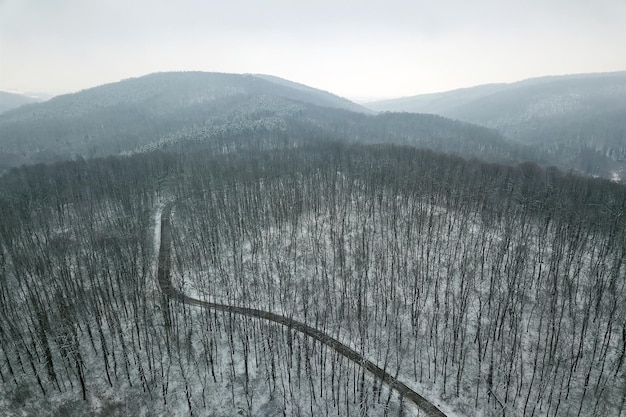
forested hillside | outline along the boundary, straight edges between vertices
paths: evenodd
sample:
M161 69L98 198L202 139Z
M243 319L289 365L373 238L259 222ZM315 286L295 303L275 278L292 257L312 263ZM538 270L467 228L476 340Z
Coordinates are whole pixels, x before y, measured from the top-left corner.
M162 215L171 223L171 255L161 262L170 262L172 285L180 292L209 302L259 309L302 322L344 343L438 405L446 415L617 416L625 411L626 289L626 188L608 181L567 175L531 164L506 166L467 160L410 147L349 145L319 141L303 147L262 151L169 153L163 151L18 168L0 177L0 354L0 413L7 415L401 415L418 410L361 367L311 338L280 324L182 303L162 292L156 277Z
M626 173L626 72L586 74L537 78L510 84L493 84L441 93L402 98L368 104L370 108L380 111L405 111L423 113L432 113L496 129L510 139L530 146L550 159L558 161L556 165L566 169L574 169L589 175L597 175L620 180Z
M128 152L186 128L192 128L197 125L227 125L234 115L242 114L255 120L270 117L278 106L298 108L298 103L303 103L366 112L370 111L347 100L319 90L301 88L251 75L190 72L176 73L158 73L92 88L73 94L59 96L38 105L10 111L0 116L0 170L25 164L72 159L78 156L85 157L103 156Z
M542 165L620 180L624 169L626 128L622 122L626 99L622 74L538 79L510 85L497 84L443 94L383 103L372 107L426 111L466 121L462 122L432 115L404 113L372 114L370 110L329 93L271 76L191 72L187 73L159 73L106 85L55 98L47 102L9 111L0 115L0 173L19 165L141 152L158 149L170 150L209 149L213 151L290 148L325 140L364 144L389 143L414 146L471 158L503 163L533 162Z
M403 114L372 116L366 109L339 97L298 84L266 76L201 73L162 73L102 86L77 93L58 97L44 103L0 114L0 172L22 164L45 163L63 160L142 152L157 149L174 149L178 150L205 149L221 152L225 150L290 148L327 140L335 140L347 143L390 143L411 145L464 156L503 162L519 162L531 160L543 163L551 162L524 146L507 141L495 131L434 116Z

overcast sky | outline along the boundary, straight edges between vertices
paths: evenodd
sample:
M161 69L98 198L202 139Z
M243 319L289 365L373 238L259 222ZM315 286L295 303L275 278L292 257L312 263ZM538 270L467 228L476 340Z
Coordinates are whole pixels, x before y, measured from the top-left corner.
M494 82L508 82L544 75L626 70L626 0L385 0L284 0L167 0L0 0L0 90L31 92L64 93L159 71L184 70L271 74L352 98L405 96Z

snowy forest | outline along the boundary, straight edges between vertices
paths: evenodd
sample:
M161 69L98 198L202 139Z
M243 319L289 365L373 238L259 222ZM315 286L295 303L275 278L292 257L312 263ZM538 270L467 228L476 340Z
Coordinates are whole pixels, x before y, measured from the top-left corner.
M0 179L0 409L4 415L97 415L396 416L400 415L491 416L618 416L626 414L626 187L605 180L581 177L528 163L515 166L491 164L403 146L383 145L349 145L322 142L294 149L230 153L196 149L192 154L157 152L13 168ZM435 411L422 409L392 385L366 370L365 360L428 399ZM298 322L357 353L353 359L286 323ZM283 323L240 313L255 310L284 318Z

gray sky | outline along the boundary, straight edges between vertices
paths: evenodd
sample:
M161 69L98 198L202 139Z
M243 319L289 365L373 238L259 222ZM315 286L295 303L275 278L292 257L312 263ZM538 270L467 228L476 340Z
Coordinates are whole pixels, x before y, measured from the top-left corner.
M0 90L56 93L69 92L158 71L187 70L272 74L351 98L405 96L493 82L508 82L543 75L626 70L626 0L412 0L306 0L222 0L0 0Z

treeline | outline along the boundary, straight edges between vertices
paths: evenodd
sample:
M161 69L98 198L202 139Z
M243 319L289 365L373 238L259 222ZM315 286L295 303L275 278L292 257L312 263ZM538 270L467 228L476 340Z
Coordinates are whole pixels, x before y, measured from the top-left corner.
M186 154L154 153L15 169L0 178L0 273L0 374L5 398L13 409L29 410L52 396L77 399L76 414L96 398L125 414L146 406L157 414L184 405L192 415L215 409L232 414L349 415L362 411L377 415L399 411L403 403L358 368L304 337L271 324L171 303L159 296L155 278L154 213L163 201L177 201L173 216L175 285L209 300L264 309L300 319L351 345L405 382L425 390L463 414L508 415L620 415L625 399L624 339L626 189L610 182L573 176L529 164L513 167L486 164L403 147L322 144L293 150L228 154ZM124 389L128 396L121 402L110 393Z

